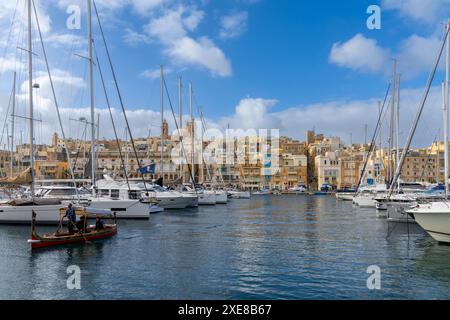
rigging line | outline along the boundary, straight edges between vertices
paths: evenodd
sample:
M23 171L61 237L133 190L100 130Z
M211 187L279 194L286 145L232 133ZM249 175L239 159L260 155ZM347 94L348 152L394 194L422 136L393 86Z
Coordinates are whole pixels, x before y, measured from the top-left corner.
M205 132L206 131L207 131L206 121L204 117L202 110L201 113L201 118L202 126ZM219 173L222 180L223 185L225 186L225 181L224 183L223 177L219 169ZM207 169L208 171L208 168ZM212 178L211 179L212 181Z
M401 168L402 168L408 151L411 145L412 140L415 134L417 127L419 121L426 103L436 72L438 68L445 45L447 41L446 40L450 31L450 28L448 28L444 34L441 47L440 48L435 59L435 63L433 66L426 85L426 89L423 96L418 110L405 145L400 161L399 165L396 170L392 184L389 189L388 198L392 195L393 190L393 186L397 181L399 177Z
M11 38L13 27L14 27L15 19L18 7L19 0L17 0L16 3L14 11L9 30L7 40L5 45L5 49L3 55L4 60L2 60L2 64L0 67L0 81L3 74L3 69L6 58L7 52Z
M11 91L9 99L8 106L7 110L5 114L4 125L3 123L2 133L0 139L0 149L1 149L3 142L4 135L7 123L7 121L9 117L9 113L11 105L11 103L13 95L13 91ZM6 138L9 139L9 137Z
M384 110L389 92L390 91L391 83L389 83L385 96L383 104L380 112L378 118L377 124L375 128L368 154L362 170L359 179L356 190L356 194L360 193L359 192L359 189L361 185L362 180L365 175L368 162L373 151L374 151L376 144L376 139L377 139L381 121Z
M178 135L181 137L181 133L175 114L171 100L170 95L168 91L167 85L164 77L162 78L163 80L164 86L171 110L172 115L174 119L175 124ZM187 163L190 176L194 189L197 195L197 189L195 183L195 178L194 178L191 166L187 158L187 154L185 150L183 141L182 139L180 145L181 143L182 152L185 158L186 162Z
M124 105L122 96L119 88L117 79L109 50L103 30L96 4L95 0L93 0L93 3L98 23L105 48L113 78L119 99L121 107L126 124L130 137L134 154L136 159L140 174L142 178L147 195L149 191L146 184L144 176L141 170L142 168L134 142L134 139L129 124Z
M206 126L202 110L198 107L198 111L200 115L200 119L203 131L202 134L202 144L203 142L204 134L207 130L206 131ZM210 172L209 167L206 163L204 158L203 149L203 144L202 146L202 152L201 156L203 163L202 162L202 166L204 162L206 168L208 177L211 183L213 183L213 180Z
M101 68L99 59L97 53L95 46L94 48L97 64L98 69L101 80L104 93L111 121L114 134L116 140L120 158L126 181L129 191L131 191L131 188L129 182L128 176L123 157L121 147L117 133L117 132L111 109L110 102L107 92L104 80L103 73Z
M87 126L85 125L82 133L81 136L78 146L76 146L76 155L74 161L73 167L72 170L75 171L77 164L80 151L82 145L85 138L85 134L87 130ZM68 147L67 145L66 147Z
M48 75L53 97L54 102L61 130L62 135L64 140L66 157L67 157L68 167L70 168L70 172L73 184L75 189L78 202L80 201L80 198L75 179L74 173L72 169L71 162L70 154L68 150L68 146L62 121L59 109L59 105L57 99L54 85L53 80L50 69L44 44L38 16L34 0L31 0L33 7L35 15L37 28L38 30L41 45L46 67Z
M427 157L426 158L426 162L421 175L420 180L423 180L428 164L429 166L429 161L431 158L431 153L428 153ZM437 142L438 138L438 137L440 134L440 129L438 129L437 135L436 133L433 143L433 144Z

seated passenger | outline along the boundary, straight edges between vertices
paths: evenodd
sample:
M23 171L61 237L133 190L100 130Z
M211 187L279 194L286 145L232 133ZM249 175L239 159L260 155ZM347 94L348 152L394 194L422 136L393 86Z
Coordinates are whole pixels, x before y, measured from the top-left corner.
M77 228L79 232L84 233L86 232L86 221L85 216L81 216L80 220L76 223Z
M104 229L104 225L103 221L102 221L100 216L97 216L96 219L95 230L100 230Z

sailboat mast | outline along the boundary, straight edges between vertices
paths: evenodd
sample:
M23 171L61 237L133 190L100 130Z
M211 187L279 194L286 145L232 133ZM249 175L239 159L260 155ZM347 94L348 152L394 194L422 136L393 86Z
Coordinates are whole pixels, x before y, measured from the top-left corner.
M353 188L354 186L354 171L353 154L353 146L352 133L350 133L350 156L351 174L351 186L349 187Z
M33 119L34 115L33 110L33 68L32 35L32 29L31 25L32 21L32 14L31 16L32 8L32 0L28 0L28 48L29 88L29 108L30 142L30 157L31 177L31 181L30 192L33 199L35 195L35 183L34 160L34 126Z
M13 169L14 147L14 142L15 136L14 138L15 124L15 114L16 94L16 72L14 72L13 79L13 86L12 107L11 119L12 123L11 134L10 157L10 177L14 176L13 175Z
M164 178L164 164L163 160L164 146L164 126L163 128L164 122L164 72L162 64L160 67L160 77L161 85L160 83L161 88L160 99L160 103L161 123L161 134L160 138L161 142L160 159L160 169L161 173L160 177Z
M397 101L397 105L396 126L396 166L400 165L399 164L400 152L399 148L400 148L399 138L400 130L400 96L401 80L401 76L399 73L398 78L398 82ZM397 182L398 191L400 192L400 185L401 187L400 179L398 179Z
M96 167L95 144L95 112L94 91L93 68L93 49L92 26L91 4L91 0L87 0L87 19L88 37L89 71L90 93L90 99L91 137L91 177L93 192L95 195L96 175Z
M449 31L450 27L450 19L447 24L447 28L446 49L446 66L445 83L443 88L444 94L444 135L445 153L444 158L445 164L445 168L444 172L445 176L444 178L445 184L445 197L447 201L449 193L448 179L449 173L449 157L448 134L448 128L449 106L449 88L450 66L450 35Z
M203 152L203 138L204 132L202 123L203 119L202 111L200 110L199 109L200 115L200 133L201 137L200 152L200 157L199 161L200 167L201 183L204 184L204 171Z
M178 78L178 97L179 117L179 125L181 129L179 138L180 140L180 169L180 174L181 182L183 185L184 181L184 174L183 157L181 145L183 137L183 132L182 111L182 78L180 75Z
M192 142L191 149L191 153L192 151L191 157L192 169L194 181L193 180L194 187L195 185L195 172L194 153L195 149L194 140L194 127L193 108L193 93L192 82L190 82L190 108L191 128L191 133L190 131L191 137L191 144Z
M392 71L392 87L391 104L390 119L389 134L388 165L388 185L390 186L393 177L392 162L393 139L394 129L394 124L395 106L395 102L396 80L396 61L394 58L393 62Z

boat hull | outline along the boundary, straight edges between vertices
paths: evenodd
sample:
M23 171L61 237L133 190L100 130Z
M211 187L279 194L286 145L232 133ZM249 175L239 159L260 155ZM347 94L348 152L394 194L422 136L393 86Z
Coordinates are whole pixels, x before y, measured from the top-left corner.
M372 196L355 196L353 199L353 203L363 208L375 208L376 206L376 202Z
M135 200L114 200L106 198L104 199L94 199L89 202L89 207L93 208L102 209L106 209L116 213L116 217L119 219L149 219L150 209L151 204Z
M443 202L438 203L432 203L425 205L406 210L406 212L412 216L419 225L434 239L439 242L446 243L450 243L450 204Z
M336 193L336 195L335 195L338 200L347 201L353 201L353 198L355 194L353 193Z
M58 225L60 222L60 218L59 209L65 207L65 203L59 205L25 206L0 206L0 224L22 224L31 225L31 214L33 210L37 213L36 224L51 225Z
M223 191L216 191L215 195L215 199L217 204L226 204L228 201L228 197L227 192Z
M185 196L169 197L161 196L157 194L156 196L155 196L158 201L158 205L162 208L167 209L184 209L191 206L194 206L197 201L194 197L183 197Z
M101 231L91 235L87 233L83 234L76 234L72 236L68 237L62 237L59 239L56 237L46 238L33 236L31 240L31 245L32 249L39 249L60 246L76 244L84 243L89 241L93 241L100 240L112 237L117 234L117 227L112 227L114 228L109 228Z
M198 204L201 205L215 205L216 203L216 196L214 192L205 192L203 193L199 193L198 196Z
M407 210L413 206L417 204L416 203L410 202L386 202L387 212L387 219L389 222L410 223L415 223L415 220L405 212Z
M231 191L233 192L229 192L231 198L234 199L250 199L251 195L250 196L250 192L246 191Z

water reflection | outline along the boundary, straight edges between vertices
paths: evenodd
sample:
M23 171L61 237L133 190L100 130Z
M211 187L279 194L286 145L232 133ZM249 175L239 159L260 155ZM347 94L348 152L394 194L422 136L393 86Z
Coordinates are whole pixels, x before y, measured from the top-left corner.
M0 298L123 299L306 299L443 298L449 297L450 275L450 247L438 245L416 225L390 224L384 219L377 219L375 210L358 208L347 202L338 202L332 197L289 196L256 196L249 200L234 200L225 206L205 206L196 210L168 211L159 215L153 215L149 221L120 221L119 234L111 239L79 246L72 246L32 252L26 242L30 232L29 227L11 226L0 226ZM367 267L374 264L382 268L382 291L370 292L366 289ZM82 272L82 290L76 291L66 289L67 271L68 265L78 265Z

